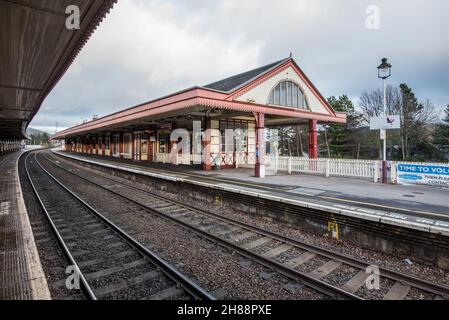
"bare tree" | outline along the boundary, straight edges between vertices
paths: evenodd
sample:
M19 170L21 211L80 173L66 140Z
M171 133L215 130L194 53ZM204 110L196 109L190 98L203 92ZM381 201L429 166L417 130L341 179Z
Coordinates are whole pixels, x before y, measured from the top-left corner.
M401 148L401 156L403 160L410 159L413 148L422 141L429 141L430 138L425 127L428 124L436 120L436 115L435 109L429 100L419 103L412 90L406 84L402 84L398 87L387 86L387 114L395 114L400 115L401 123L401 129L398 131L388 131L388 141L391 145L400 144ZM383 115L383 91L379 89L370 92L364 91L361 95L359 103L360 108L363 114L363 122L367 125L371 117Z

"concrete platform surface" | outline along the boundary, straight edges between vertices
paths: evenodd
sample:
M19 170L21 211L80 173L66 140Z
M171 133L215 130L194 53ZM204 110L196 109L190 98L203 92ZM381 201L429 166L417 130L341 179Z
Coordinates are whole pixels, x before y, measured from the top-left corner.
M0 269L1 273L0 290L0 300L43 299L51 299L50 294L34 240L33 234L23 199L18 172L18 159L23 151L19 151L0 157Z
M283 174L268 176L262 179L253 177L253 169L229 169L206 171L193 167L144 163L131 160L59 151L54 151L63 155L108 166L126 168L132 171L167 179L208 185L211 187L233 191L309 207L316 207L323 210L350 215L357 215L362 218L436 233L449 234L449 190L426 186L408 186L376 183L365 180L335 177L326 178L318 176L302 174Z

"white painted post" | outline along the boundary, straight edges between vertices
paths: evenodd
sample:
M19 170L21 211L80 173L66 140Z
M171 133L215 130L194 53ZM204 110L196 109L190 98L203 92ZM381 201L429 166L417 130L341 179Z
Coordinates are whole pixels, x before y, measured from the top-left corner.
M326 162L326 168L325 175L327 179L330 175L330 161L327 157Z
M391 165L391 182L395 184L397 183L397 164L396 162L392 162Z
M378 161L374 161L374 182L378 182L379 172L379 165Z
M292 161L291 157L288 157L287 162L288 175L289 174L291 174L292 170Z
M236 153L235 164L235 168L238 169L239 167L239 155L240 154Z
M279 167L279 160L276 154L275 153L274 160L274 173L278 173Z

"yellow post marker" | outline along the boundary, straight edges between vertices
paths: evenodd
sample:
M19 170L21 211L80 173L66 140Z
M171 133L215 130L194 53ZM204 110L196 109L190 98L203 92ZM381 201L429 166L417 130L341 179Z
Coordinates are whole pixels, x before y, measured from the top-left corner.
M337 222L335 218L333 216L331 221L328 221L328 231L331 232L333 240L334 239L339 240L339 227Z

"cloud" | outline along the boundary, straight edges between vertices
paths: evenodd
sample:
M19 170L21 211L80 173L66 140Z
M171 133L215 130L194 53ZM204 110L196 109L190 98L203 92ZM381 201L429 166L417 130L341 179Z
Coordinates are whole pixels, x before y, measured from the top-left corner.
M393 64L393 75L389 80L392 84L408 83L420 99L430 98L439 108L449 102L448 84L449 80L449 43L446 39L449 21L446 16L449 9L449 3L444 0L414 1L362 0L281 0L277 1L241 0L208 1L204 0L125 0L118 3L95 33L68 72L46 100L31 125L53 126L57 120L60 126L71 126L96 114L100 116L195 85L203 85L233 74L284 58L292 51L295 59L325 96L346 94L356 99L364 89L374 89L381 85L377 75L376 66L385 55ZM366 29L366 8L370 5L377 5L380 11L380 30Z

